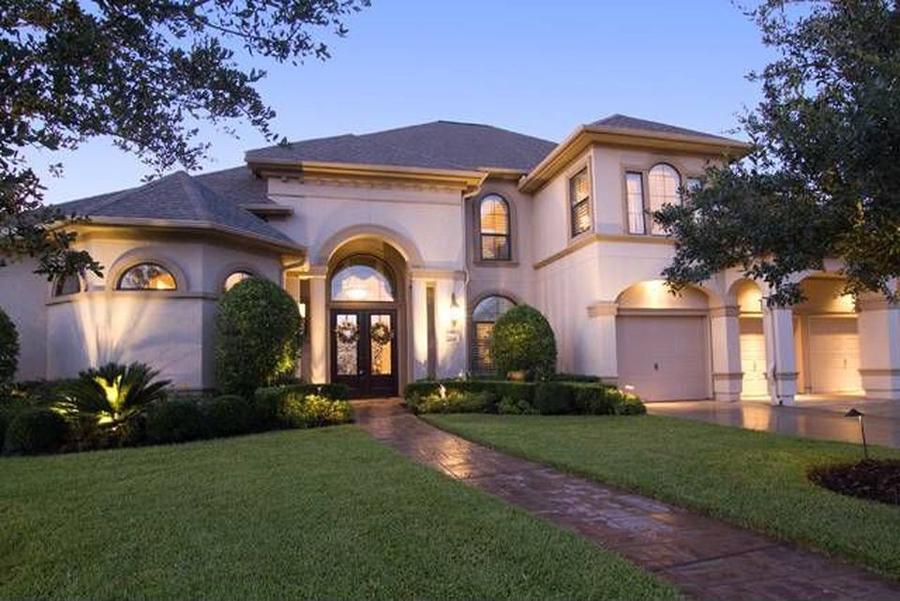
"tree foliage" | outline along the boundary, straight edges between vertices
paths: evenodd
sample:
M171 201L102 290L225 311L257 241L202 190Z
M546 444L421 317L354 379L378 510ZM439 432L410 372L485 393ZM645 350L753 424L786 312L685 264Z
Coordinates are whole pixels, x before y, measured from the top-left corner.
M369 0L0 0L0 227L0 261L28 254L39 259L38 272L50 275L88 270L99 272L100 267L87 253L71 250L72 234L56 227L74 217L41 205L43 186L25 158L24 150L73 150L90 137L109 136L118 148L134 153L160 173L177 165L193 170L207 154L208 146L200 134L199 125L207 121L231 133L234 120L248 121L270 140L276 139L269 125L275 113L264 103L254 86L266 75L263 70L242 67L235 58L240 54L280 62L298 62L306 57L329 58L329 49L315 34L327 29L341 36L346 34L345 18L369 4Z
M20 346L18 333L14 323L4 311L0 307L0 394L13 382L17 371Z
M803 298L795 276L806 270L823 270L826 257L841 258L849 293L877 292L892 300L899 300L896 279L900 274L900 9L894 0L850 0L799 2L767 0L750 13L762 31L764 43L778 51L776 60L749 78L762 84L763 100L742 118L742 128L749 136L753 147L745 160L709 169L705 187L690 194L683 206L668 205L654 215L676 241L676 256L663 275L676 291L692 283L700 283L722 269L738 267L747 277L767 282L774 292L766 300L773 305L789 305Z

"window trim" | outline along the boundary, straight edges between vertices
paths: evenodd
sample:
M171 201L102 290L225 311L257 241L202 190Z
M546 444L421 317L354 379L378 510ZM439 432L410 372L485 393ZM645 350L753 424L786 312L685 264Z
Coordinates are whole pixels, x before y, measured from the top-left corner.
M250 278L260 278L260 276L253 270L246 268L239 268L241 267L228 270L226 274L221 278L220 293L225 293L230 289L226 287L228 279L232 276L239 273L248 276L239 281Z
M653 200L652 187L650 184L650 179L652 170L660 166L664 166L674 170L678 178L678 184L675 190L675 195L680 205L683 201L680 191L685 179L681 170L670 162L665 160L655 162L655 163L648 168L647 173L648 188L647 195L647 211L651 218L648 230L649 235L657 237L664 237L668 235L664 232L654 232L654 226L655 222L652 218L653 208Z
M579 163L576 167L570 170L566 174L566 206L568 230L568 238L570 242L581 238L593 232L595 227L594 222L594 206L593 208L594 190L592 172L589 159L585 159ZM573 205L573 191L572 180L583 173L587 177L588 193L587 198ZM589 224L587 228L579 232L575 232L575 208L585 202L588 208Z
M154 259L148 258L127 263L124 267L117 272L114 281L114 290L118 292L159 293L168 293L181 291L178 274L162 261ZM155 266L163 270L171 276L175 285L174 288L165 289L149 288L122 288L122 281L129 272L142 265L150 265Z
M52 281L51 284L50 297L53 299L58 299L70 297L88 291L86 279L79 274L76 273L67 275L59 276ZM60 289L62 282L75 277L78 283L78 288L75 292L61 293Z
M647 174L641 169L636 169L627 167L623 169L623 177L622 181L623 189L623 204L625 223L625 230L627 234L639 236L647 235L647 217L648 219L646 186ZM628 188L628 175L636 175L640 177L641 185L641 209L640 213L641 217L641 231L632 231L631 224L631 213Z
M487 263L510 263L513 261L512 212L512 207L510 202L502 195L496 192L488 192L483 195L474 203L475 215L474 217L475 221L477 261ZM493 199L497 199L502 202L506 209L506 221L507 231L506 235L500 234L483 233L482 229L482 218L481 211L484 201ZM483 243L484 237L506 238L507 248L507 258L490 258L484 256L484 247Z

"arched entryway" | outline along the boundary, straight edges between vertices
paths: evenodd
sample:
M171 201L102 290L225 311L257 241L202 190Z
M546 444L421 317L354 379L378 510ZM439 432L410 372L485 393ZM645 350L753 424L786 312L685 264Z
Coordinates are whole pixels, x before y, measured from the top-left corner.
M635 284L621 293L617 300L616 333L619 386L632 390L645 400L653 401L709 398L711 391L709 325L709 302L706 293L696 288L685 289L679 296L672 295L662 281L654 280Z
M407 291L407 266L403 255L387 241L374 238L356 238L338 247L329 259L326 290L329 319L329 337L330 381L347 385L353 398L396 396L399 391L400 383L406 381L407 331L406 323Z

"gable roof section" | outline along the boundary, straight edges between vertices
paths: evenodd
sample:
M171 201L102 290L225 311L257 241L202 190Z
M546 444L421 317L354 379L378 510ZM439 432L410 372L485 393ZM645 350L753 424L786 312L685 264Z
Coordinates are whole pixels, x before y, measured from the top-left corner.
M56 205L63 213L83 215L102 223L128 223L134 220L146 220L204 226L230 233L252 237L280 246L299 247L283 233L238 204L250 202L247 192L259 193L258 185L250 180L256 179L245 167L193 177L182 170L136 188ZM226 189L233 198L227 198L204 182Z
M593 122L587 125L593 128L600 127L620 129L646 133L661 133L705 138L733 143L738 142L725 137L680 127L658 122L636 118L620 114L614 114Z
M553 142L487 125L444 121L434 122L360 135L351 134L295 142L247 151L246 156L248 163L285 162L325 162L364 165L378 165L447 170L480 170L495 168L527 172L557 146Z

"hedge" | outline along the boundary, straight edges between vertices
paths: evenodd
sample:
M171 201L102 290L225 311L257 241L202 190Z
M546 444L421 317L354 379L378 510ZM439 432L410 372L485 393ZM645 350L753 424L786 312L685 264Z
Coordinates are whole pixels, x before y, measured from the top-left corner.
M571 382L552 381L548 382L519 382L500 380L451 380L431 381L425 380L407 385L405 395L409 406L415 411L423 413L432 412L447 412L447 403L439 403L434 399L443 384L447 394L452 392L473 395L487 393L489 399L478 404L456 399L450 404L460 412L518 413L605 415L632 415L645 413L646 409L638 397L622 392L607 384L589 381ZM466 411L467 405L478 408Z

